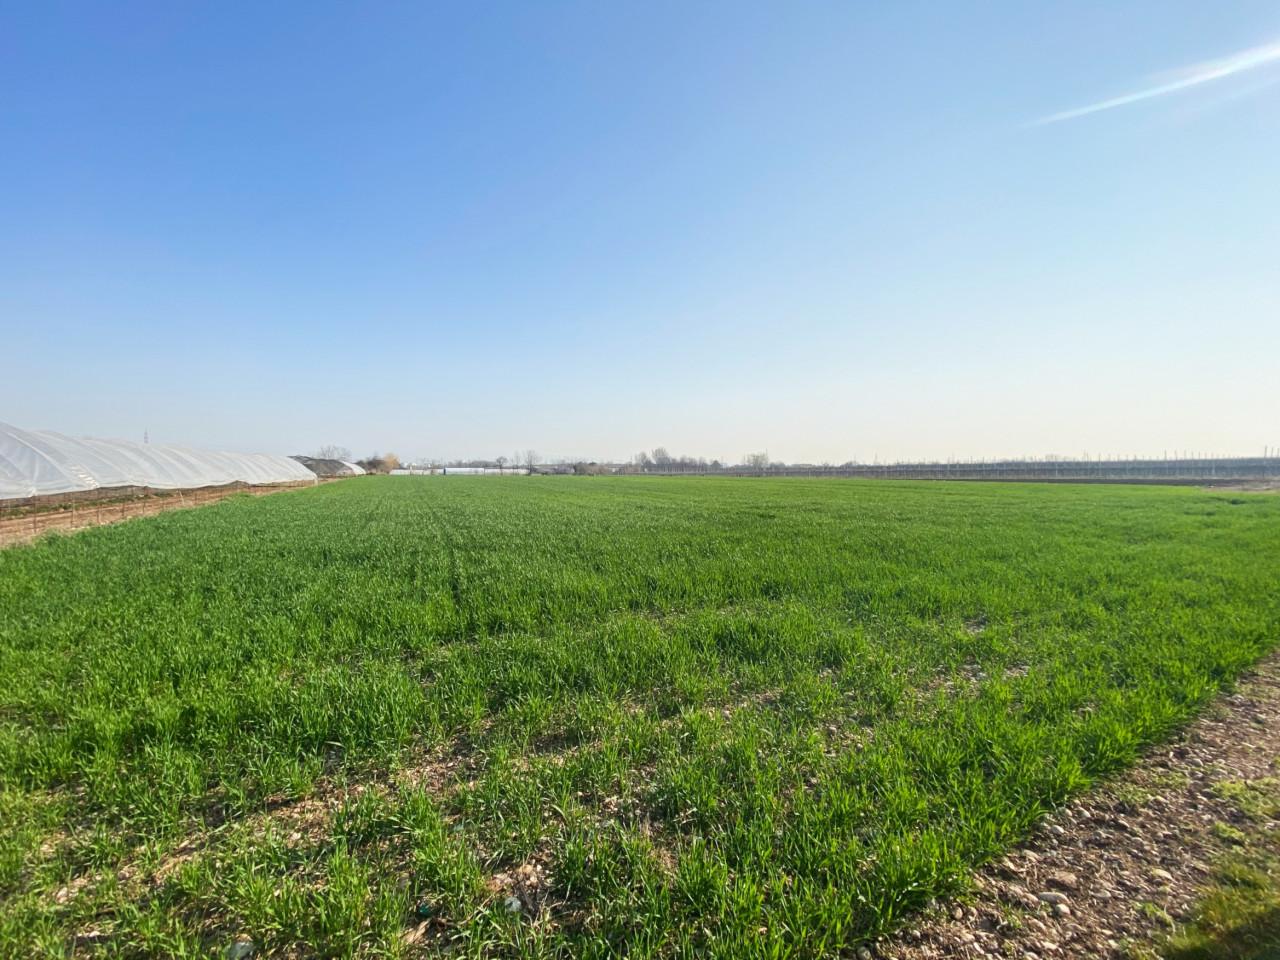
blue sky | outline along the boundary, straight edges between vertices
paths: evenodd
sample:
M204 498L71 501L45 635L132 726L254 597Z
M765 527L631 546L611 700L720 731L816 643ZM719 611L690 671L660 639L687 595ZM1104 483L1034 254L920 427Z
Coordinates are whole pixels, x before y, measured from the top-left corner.
M626 457L646 446L731 459L761 448L787 460L1254 451L1280 444L1280 63L1266 52L1280 37L1274 3L513 4L0 3L0 351L0 418L26 427L274 452L309 451L326 442L416 456L494 456L530 446L549 456ZM1045 123L1057 115L1146 91L1159 94Z

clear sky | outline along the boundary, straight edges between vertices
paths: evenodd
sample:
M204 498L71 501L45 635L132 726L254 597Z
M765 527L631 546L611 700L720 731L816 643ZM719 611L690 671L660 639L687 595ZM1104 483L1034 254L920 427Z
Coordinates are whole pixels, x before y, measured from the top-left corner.
M531 446L545 455L626 458L642 447L731 459L765 448L778 460L1065 454L1257 453L1280 442L1280 7L1260 2L930 3L58 3L3 0L0 20L0 418L20 426L246 450L309 452L325 442L410 456L495 456Z

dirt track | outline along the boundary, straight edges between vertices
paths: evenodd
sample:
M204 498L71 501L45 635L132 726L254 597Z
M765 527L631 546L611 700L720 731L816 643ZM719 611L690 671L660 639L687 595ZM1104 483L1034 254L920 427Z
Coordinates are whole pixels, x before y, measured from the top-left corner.
M203 506L237 494L259 496L312 485L302 483L267 486L232 486L168 492L158 496L145 496L109 502L70 502L61 508L39 511L11 517L0 517L0 548L33 540L51 531L68 532L157 514L171 510Z

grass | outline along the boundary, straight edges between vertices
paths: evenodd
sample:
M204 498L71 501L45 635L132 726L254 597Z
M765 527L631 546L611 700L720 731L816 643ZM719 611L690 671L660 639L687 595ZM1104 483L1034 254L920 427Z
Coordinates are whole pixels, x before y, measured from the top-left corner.
M0 955L214 956L246 937L261 955L655 957L820 957L851 950L894 928L934 898L964 891L970 870L1027 834L1044 813L1166 736L1275 643L1280 616L1280 499L1157 488L718 479L364 478L263 499L241 498L0 552Z
M1219 795L1233 803L1248 830L1222 823L1214 824L1217 835L1231 845L1216 866L1213 879L1197 906L1192 922L1176 932L1160 950L1165 960L1280 960L1280 840L1272 820L1280 813L1280 780L1270 777L1248 782L1233 781L1217 785Z

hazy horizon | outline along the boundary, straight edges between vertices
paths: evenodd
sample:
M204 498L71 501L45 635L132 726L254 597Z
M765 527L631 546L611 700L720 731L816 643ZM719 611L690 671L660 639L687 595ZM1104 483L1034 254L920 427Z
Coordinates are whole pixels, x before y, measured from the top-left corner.
M0 181L6 216L0 220L0 419L24 428L248 451L309 454L326 443L405 457L491 458L532 447L544 456L625 461L644 448L735 461L756 450L793 463L1207 453L1253 456L1280 445L1280 185L1280 19L1273 5L1132 2L1047 9L1009 2L973 8L658 4L641 6L220 5L4 3L0 53Z

